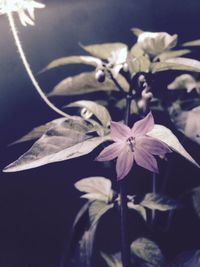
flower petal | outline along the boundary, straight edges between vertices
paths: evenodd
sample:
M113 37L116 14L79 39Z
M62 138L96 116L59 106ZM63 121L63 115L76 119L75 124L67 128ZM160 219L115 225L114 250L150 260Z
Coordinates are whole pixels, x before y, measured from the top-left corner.
M125 145L124 143L116 143L116 142L112 144L103 149L101 153L99 154L95 160L100 161L108 161L113 159L116 158L123 149Z
M133 126L131 130L134 137L135 137L139 136L144 135L153 128L154 124L154 120L153 116L151 112L149 112L146 116L146 117L136 122Z
M136 140L136 142L138 149L141 148L147 152L148 153L155 155L166 155L164 154L169 153L173 151L165 144L158 140L157 140L154 138L146 136L142 136L144 137L138 137Z
M138 150L139 149L136 149L134 154L135 156L135 160L138 165L152 172L157 173L159 172L157 162L153 155L152 155L149 153L142 149Z
M127 137L130 137L131 133L131 129L127 126L124 124L120 122L117 122L111 121L111 138L115 141L122 141L127 139Z
M117 175L117 179L120 180L124 178L129 172L131 169L133 165L134 159L134 153L129 150L126 146L120 153L117 159L116 168Z

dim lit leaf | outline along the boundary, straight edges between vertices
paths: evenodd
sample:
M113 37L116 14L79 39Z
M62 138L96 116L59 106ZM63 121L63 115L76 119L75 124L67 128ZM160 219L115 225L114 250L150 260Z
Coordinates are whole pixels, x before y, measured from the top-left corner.
M89 45L85 46L81 44L81 47L86 51L92 55L99 58L106 60L108 60L111 55L112 55L113 51L121 49L127 49L127 45L123 43L102 43L104 44L99 44Z
M131 30L136 37L137 37L144 32L144 31L138 28L132 28Z
M159 247L152 241L148 239L144 238L138 238L138 239L134 241L131 245L131 255L133 258L134 260L134 257L138 258L142 263L144 267L162 267L165 261L164 257Z
M200 72L200 61L188 58L184 58L178 57L177 58L169 59L168 60L156 63L152 63L151 66L151 72L154 73L169 70L174 70L187 71Z
M197 215L198 215L198 216L200 220L200 187L198 187L192 190L192 198L193 206L195 210Z
M200 46L200 39L196 40L183 43L182 46L186 47L191 46L189 47L196 46Z
M127 203L129 209L132 209L138 212L142 217L146 222L147 220L147 216L145 208L141 205L135 204L133 202L129 201L128 204Z
M90 93L101 91L110 91L117 90L115 85L114 84L111 80L106 78L106 79L103 83L99 83L95 78L95 73L93 72L85 72L87 73L82 73L78 75L71 77L69 77L63 80L55 86L53 90L49 95L50 96L60 96L77 95L81 94Z
M82 64L91 65L95 67L98 67L96 66L101 65L102 61L99 59L94 57L88 56L70 56L68 57L64 57L53 60L52 62L45 67L43 71L44 71L57 67L70 64Z
M186 49L181 49L183 50L168 51L161 54L157 56L154 60L159 59L160 61L164 61L168 59L173 58L180 57L187 54L191 52L190 50Z
M133 45L130 51L130 55L135 58L144 56L144 51L141 47L140 44L136 43L137 44Z
M81 180L75 183L75 186L78 190L88 194L86 194L81 197L87 198L90 200L98 200L103 201L107 203L112 199L112 195L111 182L109 179L102 177L89 177L87 178L81 179Z
M150 193L146 194L144 198L139 204L147 208L155 210L165 211L175 209L177 208L177 202L174 200L166 196L160 195L162 194L160 194Z
M121 253L117 253L112 255L108 255L104 253L101 253L101 255L105 261L108 267L122 267L121 257Z
M89 111L95 115L102 124L102 125L106 127L110 125L111 118L109 113L107 109L103 106L94 102L95 101L81 100L69 104L67 107L76 107L85 108Z
M200 266L200 250L195 250L197 251L190 251L181 253L173 262L165 266L168 267L196 267Z
M11 172L24 170L41 166L47 164L66 160L74 158L88 154L100 144L105 141L109 138L108 136L96 137L92 137L87 134L92 131L92 125L81 119L79 122L71 120L67 120L47 130L45 134L24 154L17 160L8 166L3 170L6 172Z
M132 58L128 60L128 64L131 74L133 75L140 72L149 72L150 64L150 62L148 58L144 56L140 56L142 57Z
M182 111L175 115L171 114L172 119L177 129L182 132L189 138L194 141L200 144L200 106L198 106L189 111Z
M175 135L166 127L162 125L155 124L152 130L148 133L146 134L152 137L157 139L166 144L174 151L178 153L186 159L198 167L200 167L196 162L184 148L179 141Z

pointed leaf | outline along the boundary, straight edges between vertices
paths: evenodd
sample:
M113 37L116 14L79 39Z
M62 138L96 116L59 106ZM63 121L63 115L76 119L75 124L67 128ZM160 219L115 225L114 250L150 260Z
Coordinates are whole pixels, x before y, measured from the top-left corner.
M181 49L183 50L168 51L161 54L157 56L154 60L160 59L158 60L163 61L164 61L168 59L173 58L180 57L187 54L191 52L189 49Z
M134 241L131 245L131 252L133 259L135 256L142 261L144 267L151 267L149 266L156 267L162 267L165 261L164 257L159 247L152 241L148 239L144 238L138 238L138 239Z
M106 60L110 57L113 51L120 49L127 48L127 45L123 43L105 43L101 44L97 44L89 45L85 46L81 44L81 47L86 51L92 55L99 58Z
M182 44L182 46L186 47L190 46L188 47L196 46L200 46L200 39L197 39L197 40L186 42Z
M184 58L178 57L177 58L169 59L168 60L156 63L152 63L151 66L151 72L154 73L169 70L174 70L187 71L200 72L200 61L188 58Z
M42 71L46 71L53 68L65 65L72 64L82 64L91 65L95 67L98 67L96 66L101 65L102 61L99 59L94 57L88 56L68 56L70 57L65 57L59 58L54 60L45 67Z
M144 220L145 221L147 221L147 216L145 208L141 205L134 204L134 203L130 201L130 202L127 203L129 209L133 209L139 213L142 217Z
M164 196L160 194L151 193L147 193L144 198L139 204L147 208L154 210L166 211L176 209L177 207L177 202L174 200L168 197Z
M178 153L186 159L198 167L200 167L197 163L184 148L179 141L175 135L166 127L162 125L155 124L153 128L147 135L157 139L162 142L166 144L174 151Z
M3 170L6 172L11 172L24 170L33 168L41 166L47 164L66 160L74 158L88 154L100 144L105 141L109 138L108 136L98 137L92 137L86 134L92 130L91 124L87 123L83 120L79 122L70 120L67 120L59 124L54 127L50 128L30 149L17 160L8 166Z
M114 84L110 79L106 78L106 79L103 83L99 83L95 78L95 73L93 72L86 72L78 75L72 76L74 77L69 77L63 80L55 86L53 90L49 95L50 96L61 96L76 95L95 92L102 91L113 91L117 90L115 85Z
M82 192L87 193L87 195L82 196L89 199L97 199L103 201L107 203L112 199L112 195L111 182L109 179L102 177L90 177L82 179L81 180L75 183L75 188Z
M100 201L96 201L92 202L92 203L89 208L89 215L91 226L93 226L98 223L98 222L101 218L106 212L114 207L114 206L113 202L112 204L108 204L104 202Z
M103 106L93 101L84 100L80 100L69 104L67 107L76 107L85 108L89 111L95 115L102 124L102 125L106 127L110 125L111 118L109 113L107 109Z

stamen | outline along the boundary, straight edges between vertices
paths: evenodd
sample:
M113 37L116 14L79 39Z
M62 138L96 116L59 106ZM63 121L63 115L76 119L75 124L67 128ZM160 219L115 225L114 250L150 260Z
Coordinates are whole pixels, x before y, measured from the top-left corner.
M132 153L133 151L134 153L135 142L135 138L131 136L131 138L130 136L127 140L127 142Z

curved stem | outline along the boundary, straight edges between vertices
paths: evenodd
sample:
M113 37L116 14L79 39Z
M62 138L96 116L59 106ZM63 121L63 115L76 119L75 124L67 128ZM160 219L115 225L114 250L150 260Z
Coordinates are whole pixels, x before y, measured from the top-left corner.
M42 90L39 85L33 74L29 64L27 60L21 44L17 31L12 13L10 12L7 13L7 14L9 22L14 39L18 50L22 60L23 64L30 79L31 80L34 87L41 97L46 104L53 110L60 115L64 116L65 117L69 117L67 116L69 115L62 111L51 103Z

